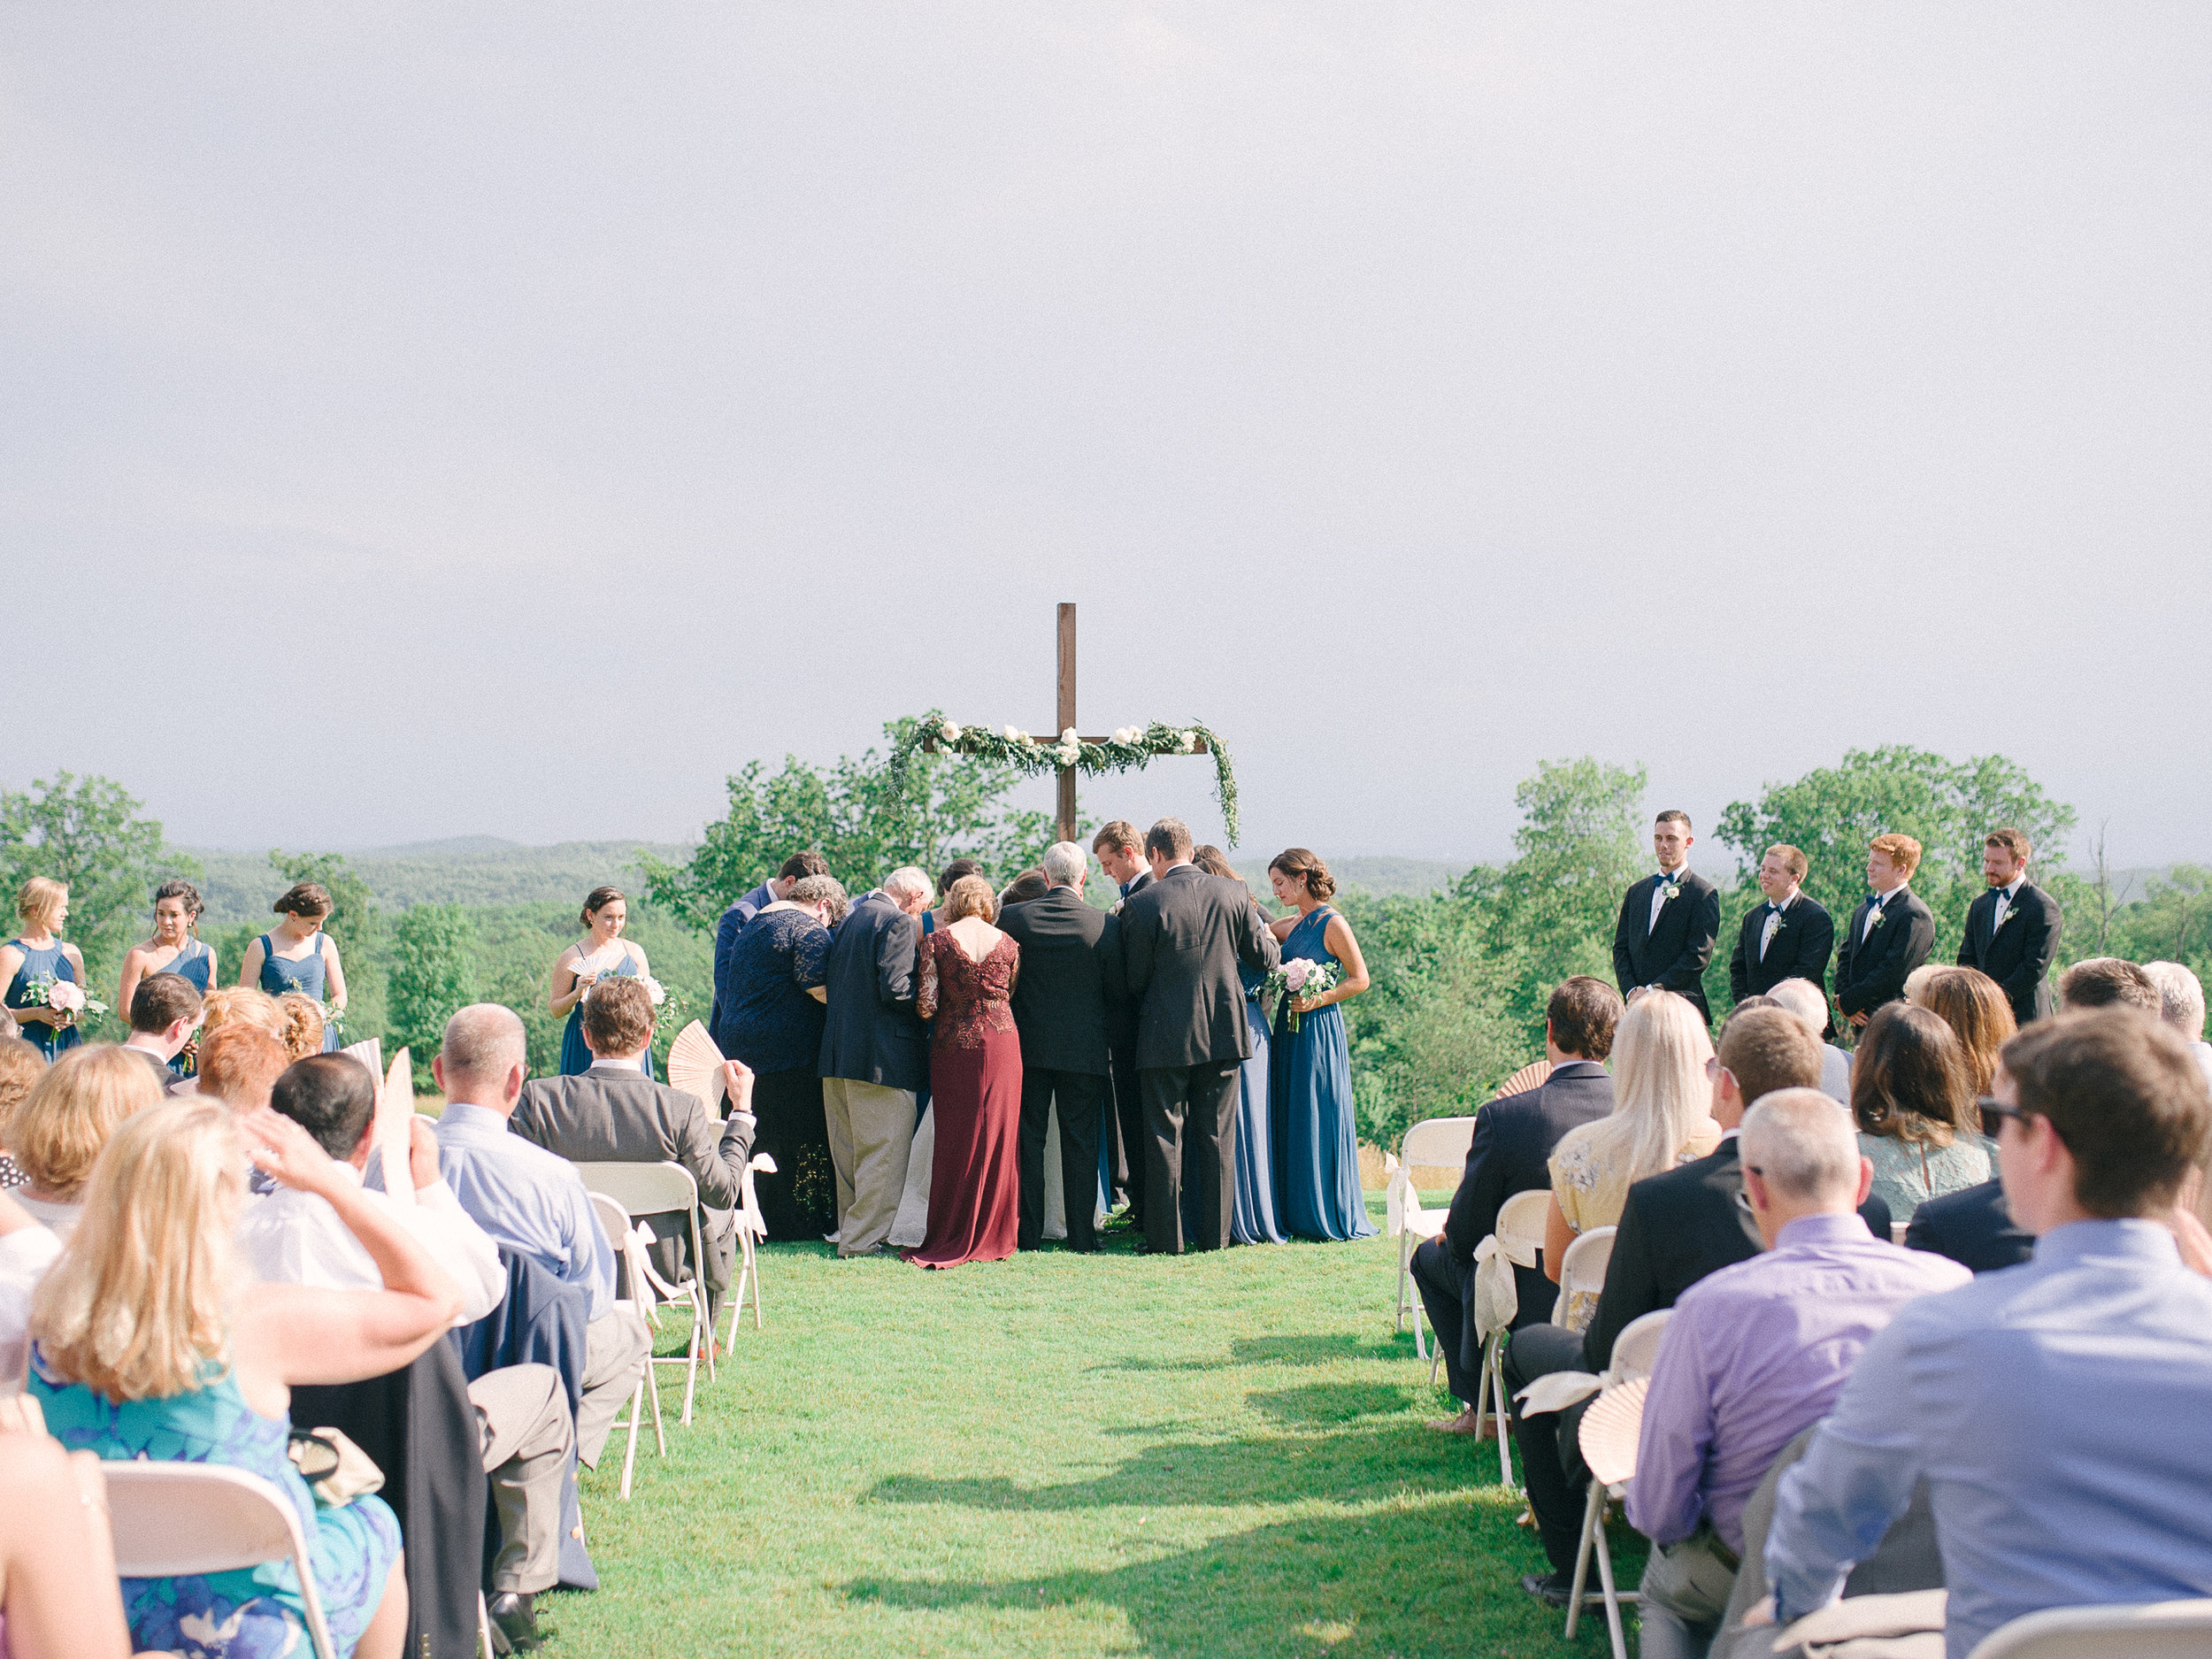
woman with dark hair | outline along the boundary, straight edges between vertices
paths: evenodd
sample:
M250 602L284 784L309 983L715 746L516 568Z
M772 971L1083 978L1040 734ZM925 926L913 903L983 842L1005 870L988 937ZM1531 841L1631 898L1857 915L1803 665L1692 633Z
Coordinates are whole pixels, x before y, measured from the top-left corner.
M204 997L215 981L217 961L212 949L196 937L197 921L204 907L193 883L179 879L165 881L154 892L152 935L127 951L122 967L116 1009L127 1021L138 984L148 974L165 972L185 977ZM188 1071L181 1056L170 1065L182 1076Z
M1010 905L1026 902L1044 895L1049 889L1049 882L1041 868L1027 870L1018 876L997 896L997 908L1002 910Z
M824 1031L826 971L832 926L842 910L843 888L833 877L807 875L792 884L785 898L765 905L738 935L731 955L724 1022L735 1057L754 1071L755 1151L772 1157L777 1168L757 1178L757 1197L772 1241L817 1240L837 1226L834 1178L818 1064Z
M295 992L314 1000L328 1011L321 1047L324 1053L339 1049L341 1020L348 997L338 948L322 928L335 906L327 890L320 884L305 880L296 883L273 902L272 910L284 919L249 946L241 964L239 986L255 986L273 998Z
M1241 1067L1235 1131L1234 1183L1230 1236L1240 1244L1286 1242L1277 1221L1271 1103L1270 1037L1260 998L1265 974L1240 965L1252 1053ZM1207 874L1236 882L1250 890L1219 848L1204 844L1194 849L1192 864ZM1189 1162L1196 1146L1194 1137L1187 1137L1183 1195L1186 1234L1197 1233L1197 1183Z
M1371 1237L1377 1230L1367 1216L1359 1174L1347 1036L1338 1004L1363 992L1371 985L1364 961L1349 924L1326 903L1337 889L1325 863L1310 849L1293 848L1277 856L1268 869L1278 902L1295 907L1297 915L1271 923L1286 965L1300 959L1339 964L1339 982L1320 994L1286 995L1278 1010L1271 1048L1271 1098L1278 1219L1293 1236L1328 1241Z
M582 939L563 949L553 968L549 1001L550 1011L569 1016L563 1035L560 1076L580 1075L590 1070L595 1060L582 1035L581 1008L593 983L602 977L649 977L649 967L643 949L621 937L626 924L626 899L618 888L603 885L589 892L579 918L586 932ZM653 1074L649 1045L641 1059L641 1068L649 1078Z
M1873 1165L1872 1192L1887 1202L1893 1222L1908 1222L1923 1201L1985 1182L1993 1173L1988 1147L1980 1135L1967 1052L1948 1025L1931 1010L1894 1001L1878 1010L1858 1040L1853 1065L1851 1108L1858 1127L1860 1150Z

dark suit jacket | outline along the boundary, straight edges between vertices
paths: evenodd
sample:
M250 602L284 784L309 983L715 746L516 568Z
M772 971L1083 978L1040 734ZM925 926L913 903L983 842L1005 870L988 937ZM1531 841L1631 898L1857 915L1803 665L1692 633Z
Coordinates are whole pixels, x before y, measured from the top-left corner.
M1127 992L1141 1011L1135 1062L1142 1069L1174 1068L1251 1057L1251 1041L1239 964L1263 972L1279 965L1280 950L1243 884L1209 875L1185 864L1130 895L1119 916Z
M1784 979L1800 977L1826 991L1828 965L1836 941L1833 918L1824 908L1801 891L1786 910L1763 960L1758 947L1768 913L1764 899L1744 917L1730 965L1732 1000L1739 1002L1752 995L1762 995Z
M1088 904L1071 887L1060 887L1033 901L1007 907L996 924L1018 943L1021 971L1011 995L1011 1009L1018 1031L1024 1067L1103 1076L1110 1075L1109 1010L1124 997L1119 918Z
M1654 986L1682 995L1709 1021L1710 1011L1702 987L1702 974L1715 950L1720 915L1719 895L1713 884L1686 867L1675 879L1680 892L1661 910L1655 928L1650 926L1650 904L1660 879L1655 874L1632 885L1623 901L1612 952L1617 981L1624 997L1637 987Z
M2000 1179L1995 1179L1921 1202L1909 1225L1905 1241L1908 1248L1932 1251L1967 1266L1978 1274L2027 1262L2032 1252L2034 1238L2014 1225L2005 1202Z
M1873 898L1863 899L1855 909L1838 948L1835 999L1845 1015L1872 1012L1885 1003L1902 998L1905 978L1926 961L1933 944L1934 921L1930 909L1908 887L1892 895L1880 923L1870 937L1862 938Z
M2019 1025L2049 1016L2053 1009L2047 978L2060 941L2063 921L2057 902L2032 882L2022 882L2001 926L1992 930L1996 910L1996 891L1987 890L1970 905L1957 964L1976 968L1998 982L2010 1003Z
M1763 1248L1748 1206L1737 1202L1743 1187L1738 1137L1730 1135L1707 1156L1634 1183L1628 1190L1599 1303L1585 1338L1585 1369L1601 1372L1609 1363L1613 1345L1622 1329L1645 1313L1672 1307L1684 1290L1715 1271L1759 1253ZM1885 1200L1870 1194L1858 1212L1878 1240L1890 1239L1891 1214Z
M1550 1189L1548 1160L1559 1140L1573 1128L1609 1115L1615 1104L1612 1077L1595 1063L1579 1062L1563 1065L1537 1088L1480 1106L1463 1178L1451 1203L1444 1233L1446 1247L1463 1269L1484 1238L1494 1232L1498 1213L1506 1200L1523 1191ZM1556 1289L1540 1270L1516 1267L1519 1303L1517 1327L1548 1318Z
M918 984L918 923L880 893L872 893L852 904L834 936L825 969L828 1002L818 1065L819 1075L911 1091L918 1091L928 1079L926 1032L914 1011Z
M713 995L707 1030L726 1055L733 1050L723 1039L723 1010L727 996L732 956L737 939L745 926L768 903L773 902L773 894L764 882L730 906L718 921L714 955Z

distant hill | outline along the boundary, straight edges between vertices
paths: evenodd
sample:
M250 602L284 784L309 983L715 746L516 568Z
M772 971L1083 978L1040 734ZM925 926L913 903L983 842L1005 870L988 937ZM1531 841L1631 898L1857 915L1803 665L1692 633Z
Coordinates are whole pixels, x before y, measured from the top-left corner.
M1470 866L1471 861L1458 862L1388 856L1353 856L1330 861L1330 868L1341 889L1355 890L1377 897L1399 896L1418 897L1451 887ZM1267 897L1270 889L1265 862L1248 862L1240 857L1233 862L1256 894Z
M593 887L611 883L632 891L640 886L634 863L641 849L680 864L693 851L687 845L628 841L573 841L537 848L488 836L467 836L348 853L347 858L388 909L402 909L426 902L503 905L551 902L577 905ZM201 886L211 926L266 920L281 886L265 853L188 849L208 872Z

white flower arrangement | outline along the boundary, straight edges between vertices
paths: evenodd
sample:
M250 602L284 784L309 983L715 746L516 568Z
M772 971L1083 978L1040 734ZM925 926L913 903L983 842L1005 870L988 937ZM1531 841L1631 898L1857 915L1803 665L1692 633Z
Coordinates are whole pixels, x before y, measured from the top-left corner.
M1287 1010L1287 1027L1294 1034L1299 1031L1301 1017L1294 1005L1295 999L1318 997L1335 987L1340 976L1337 964L1302 957L1284 963L1268 975L1265 988L1274 993Z
M1679 895L1681 890L1678 883L1672 880L1666 880L1662 883L1657 890L1663 903L1672 900Z
M65 1027L87 1016L97 1016L108 1012L108 1005L88 997L81 986L48 972L29 982L26 987L24 1007L42 1006L63 1018L58 1024Z

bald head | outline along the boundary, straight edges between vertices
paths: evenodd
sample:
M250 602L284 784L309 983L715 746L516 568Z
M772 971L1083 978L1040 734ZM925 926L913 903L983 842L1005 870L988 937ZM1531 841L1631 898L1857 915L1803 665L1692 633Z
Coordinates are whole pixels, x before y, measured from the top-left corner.
M519 1074L526 1069L526 1037L521 1019L511 1010L499 1004L480 1003L462 1008L450 1018L444 1029L437 1069L438 1078L450 1100L489 1106L500 1105L511 1075L518 1084Z
M1801 1212L1850 1213L1857 1205L1861 1162L1855 1126L1848 1114L1831 1097L1815 1088L1791 1087L1767 1094L1746 1113L1740 1132L1741 1160L1747 1171L1759 1173L1776 1199Z

